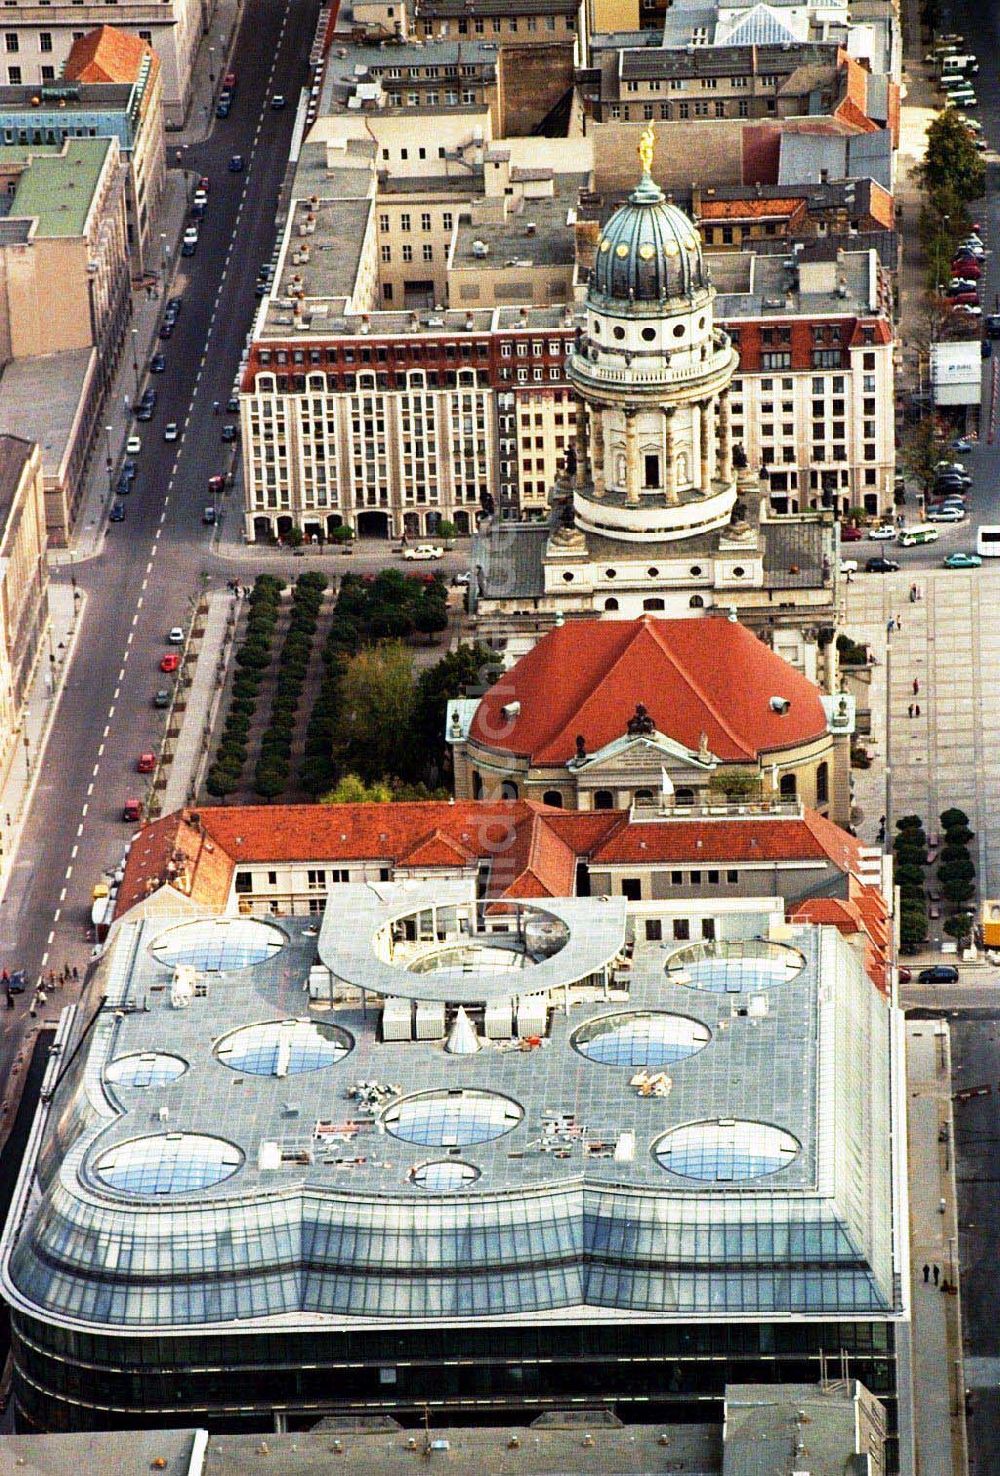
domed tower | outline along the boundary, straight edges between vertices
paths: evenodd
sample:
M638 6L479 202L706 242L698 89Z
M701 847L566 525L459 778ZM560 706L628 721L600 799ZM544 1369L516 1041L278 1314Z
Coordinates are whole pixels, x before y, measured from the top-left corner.
M728 390L739 359L727 335L713 324L713 288L704 264L698 233L686 215L668 201L651 176L653 132L647 129L638 148L644 172L628 201L611 216L599 240L587 298L586 328L568 361L568 376L580 398L574 492L575 522L579 529L626 542L681 539L727 525L736 497Z

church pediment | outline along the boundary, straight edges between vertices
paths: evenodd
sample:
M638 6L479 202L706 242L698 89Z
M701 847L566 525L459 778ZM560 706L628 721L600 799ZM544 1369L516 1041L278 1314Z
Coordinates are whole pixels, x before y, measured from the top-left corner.
M684 767L708 773L721 762L704 743L699 750L691 750L657 729L647 733L635 734L627 733L591 753L577 753L567 764L567 768L576 773L607 768L636 767L648 767L658 773L663 766Z

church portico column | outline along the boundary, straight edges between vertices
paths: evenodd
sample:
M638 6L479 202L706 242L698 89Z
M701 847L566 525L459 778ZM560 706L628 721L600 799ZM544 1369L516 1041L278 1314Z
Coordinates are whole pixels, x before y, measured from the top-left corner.
M589 445L587 433L587 424L586 403L581 399L577 399L576 406L575 442L577 466L576 485L581 488L587 486L590 480L590 470Z
M711 489L711 444L712 414L711 401L701 401L698 406L700 433L700 473L699 484L703 493L709 493Z
M674 428L675 409L669 407L664 407L664 478L665 500L668 505L678 505L676 474Z
M638 438L637 415L635 409L625 409L625 482L626 500L629 505L638 506L640 502L638 451Z
M605 454L603 410L599 407L595 406L592 412L591 421L593 444L593 490L595 497L602 498L605 494Z
M734 474L730 394L728 387L721 392L719 399L719 479L726 484L732 482Z

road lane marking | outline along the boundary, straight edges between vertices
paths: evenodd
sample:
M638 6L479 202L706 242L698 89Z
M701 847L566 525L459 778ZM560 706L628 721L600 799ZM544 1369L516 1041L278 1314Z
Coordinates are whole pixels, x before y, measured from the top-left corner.
M60 893L59 900L61 904L65 900L67 893L67 889L64 885Z
M76 833L78 838L82 835L84 828L83 822L78 824L78 828Z
M50 931L47 939L47 943L50 947L53 942L54 938L54 929Z
M84 819L85 818L89 808L89 805L85 803L82 808L81 815Z
M61 908L57 908L53 915L53 922L58 924L61 914ZM63 894L65 896L65 889Z
M47 950L43 955L41 961L41 968L43 971L47 964L49 955Z
M99 757L103 756L104 746L103 743L99 746L98 753ZM95 771L96 774L96 768Z
M139 609L140 610L143 604L143 595L139 595L137 602L137 613Z
M113 718L115 709L113 704L109 709L108 715L109 721Z
M93 775L95 779L99 771L99 764L95 764L93 771Z
M92 794L94 787L93 781L88 785L87 792L88 798ZM95 771L96 774L96 768Z
M106 725L103 733L102 737L106 739L108 737L110 725ZM95 768L95 776L96 774L96 766Z

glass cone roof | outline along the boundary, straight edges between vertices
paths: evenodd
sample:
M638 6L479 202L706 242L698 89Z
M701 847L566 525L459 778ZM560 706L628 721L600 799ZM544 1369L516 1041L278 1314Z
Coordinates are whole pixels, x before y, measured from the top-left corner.
M105 1080L117 1086L139 1088L156 1087L178 1078L188 1070L188 1063L176 1055L159 1052L129 1054L118 1058L105 1067Z
M701 1050L712 1038L707 1026L685 1016L661 1012L625 1012L599 1017L578 1028L572 1036L572 1045L589 1060L604 1064L629 1067L661 1066L681 1060Z
M256 1075L281 1077L311 1072L341 1061L353 1048L353 1039L348 1033L336 1026L304 1019L287 1019L242 1027L223 1038L216 1047L216 1054L221 1063L234 1070Z
M667 963L668 981L715 993L737 993L763 990L771 986L783 983L799 974L805 966L805 960L800 951L786 944L756 940L705 942L686 947L672 954Z
M718 1183L752 1179L771 1174L789 1165L799 1153L799 1142L789 1133L772 1125L749 1121L719 1120L693 1123L675 1129L660 1138L654 1148L655 1156L661 1166L683 1177Z
M133 1139L117 1145L100 1156L94 1167L96 1177L110 1187L130 1194L157 1195L184 1193L219 1183L230 1177L242 1164L244 1155L236 1145L208 1135L179 1133Z
M283 931L267 923L250 918L186 923L158 935L152 945L152 952L160 963L169 967L188 965L205 972L218 972L243 969L266 961L281 949L285 941Z
M411 1178L414 1183L427 1190L436 1191L457 1190L476 1181L480 1176L480 1171L473 1165L457 1160L443 1160L421 1164L411 1172Z
M513 1100L495 1093L472 1090L432 1091L405 1098L389 1107L383 1115L382 1121L387 1131L397 1138L426 1146L457 1147L494 1140L512 1130L523 1118L523 1110Z

